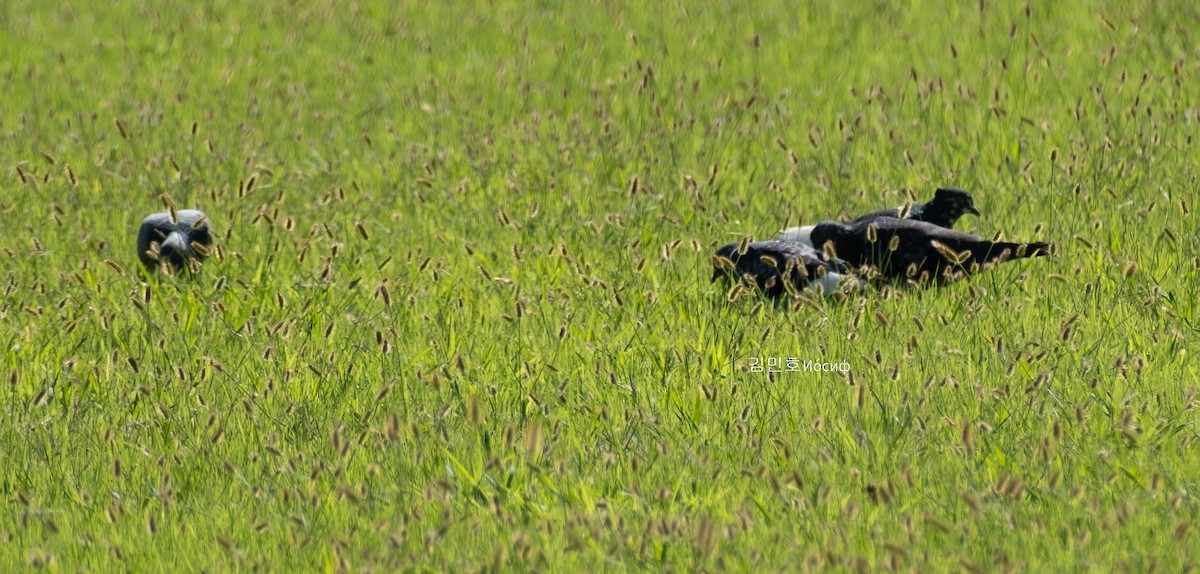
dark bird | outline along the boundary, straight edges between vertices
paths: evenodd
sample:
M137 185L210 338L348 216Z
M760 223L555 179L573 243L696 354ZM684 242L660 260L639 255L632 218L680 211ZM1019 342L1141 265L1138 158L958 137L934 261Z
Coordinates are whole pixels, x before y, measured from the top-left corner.
M714 268L712 282L724 277L736 282L748 276L762 292L772 298L780 298L785 292L794 295L809 289L819 289L826 294L861 289L862 282L849 273L845 262L829 257L807 245L782 241L772 240L768 241L745 243L733 243L722 247L712 256Z
M837 257L856 267L871 266L881 275L890 279L924 284L930 281L946 283L1011 259L1049 255L1054 250L1050 243L1021 243L985 240L975 235L938 226L928 222L880 216L867 220L848 223L826 222L801 229L797 236L801 242L826 251L830 256Z
M188 209L174 212L166 212L149 215L142 221L137 240L138 257L148 270L152 272L166 265L173 272L194 271L193 267L206 257L212 245L212 238L207 217L202 211Z
M974 205L973 199L969 192L955 188L938 188L935 192L934 198L926 203L912 205L905 214L904 207L900 207L868 213L855 219L852 223L859 222L880 217L890 217L922 221L946 228L953 228L955 222L965 214L970 213L978 217L980 213Z
M967 212L980 217L980 213L974 205L973 199L969 192L955 188L938 188L935 192L934 198L926 203L900 207L868 213L852 220L850 223L858 223L882 217L888 217L923 221L949 229ZM801 241L802 227L791 227L783 230L777 238L786 241Z

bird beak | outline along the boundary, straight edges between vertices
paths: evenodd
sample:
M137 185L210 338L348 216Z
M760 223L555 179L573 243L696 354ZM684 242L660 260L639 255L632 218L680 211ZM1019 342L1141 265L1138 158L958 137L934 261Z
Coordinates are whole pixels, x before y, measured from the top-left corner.
M978 217L982 215L981 214L973 205L969 205L967 209L971 213Z
M190 252L188 242L185 236L178 232L173 232L160 244L160 257L165 259L169 262L177 269L182 268Z

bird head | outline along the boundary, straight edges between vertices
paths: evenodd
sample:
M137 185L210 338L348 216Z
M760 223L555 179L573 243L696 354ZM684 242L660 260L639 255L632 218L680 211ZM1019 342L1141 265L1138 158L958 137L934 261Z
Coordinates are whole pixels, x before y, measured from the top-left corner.
M169 234L159 247L159 259L170 264L173 270L177 272L186 269L186 263L192 256L192 251L190 247L190 241L184 232L176 231Z
M710 282L716 282L717 280L731 276L736 266L735 262L737 255L737 249L739 245L735 243L727 245L717 250L711 257L713 265L713 273Z
M180 210L153 214L143 219L137 239L139 257L148 270L154 271L165 265L172 272L192 272L198 269L199 262L207 256L212 245L212 238L206 217L202 212L195 210Z
M966 213L970 213L978 217L980 213L974 205L973 198L970 193L964 190L956 188L940 188L936 190L934 200L929 203L938 205L942 209L950 213L955 213L960 215Z

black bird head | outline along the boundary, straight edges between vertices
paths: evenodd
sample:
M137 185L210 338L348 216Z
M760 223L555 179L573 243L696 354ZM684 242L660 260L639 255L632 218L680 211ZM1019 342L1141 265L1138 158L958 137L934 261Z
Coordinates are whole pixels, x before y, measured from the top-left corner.
M165 264L174 272L190 270L189 266L193 261L198 262L205 258L212 243L212 239L207 218L204 213L196 210L181 210L174 213L168 212L153 214L144 219L139 230L138 239L138 256L147 269L153 271Z
M720 247L712 256L713 272L710 282L715 282L720 279L731 279L736 280L739 276L737 267L737 263L742 255L737 252L741 246L738 242Z
M976 216L981 215L975 206L971 194L965 190L954 188L938 188L933 199L924 206L927 214L931 209L943 212L952 222L968 212Z

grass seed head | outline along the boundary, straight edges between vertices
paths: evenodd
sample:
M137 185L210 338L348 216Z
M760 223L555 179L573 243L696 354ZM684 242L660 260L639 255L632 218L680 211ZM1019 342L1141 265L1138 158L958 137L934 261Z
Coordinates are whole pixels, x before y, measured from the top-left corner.
M1130 260L1125 266L1122 273L1124 278L1128 279L1134 275L1138 270L1138 265L1136 261Z
M739 243L737 250L737 254L740 256L744 256L748 250L751 240L751 236L744 236Z
M524 434L524 446L527 453L533 456L537 456L542 451L543 445L543 432L541 424L536 421L531 421L526 426Z
M827 257L831 259L838 259L837 252L832 240L826 242L822 245L822 249Z
M472 425L479 426L484 423L484 419L482 409L476 396L472 395L468 400L467 407L467 416L468 420Z

